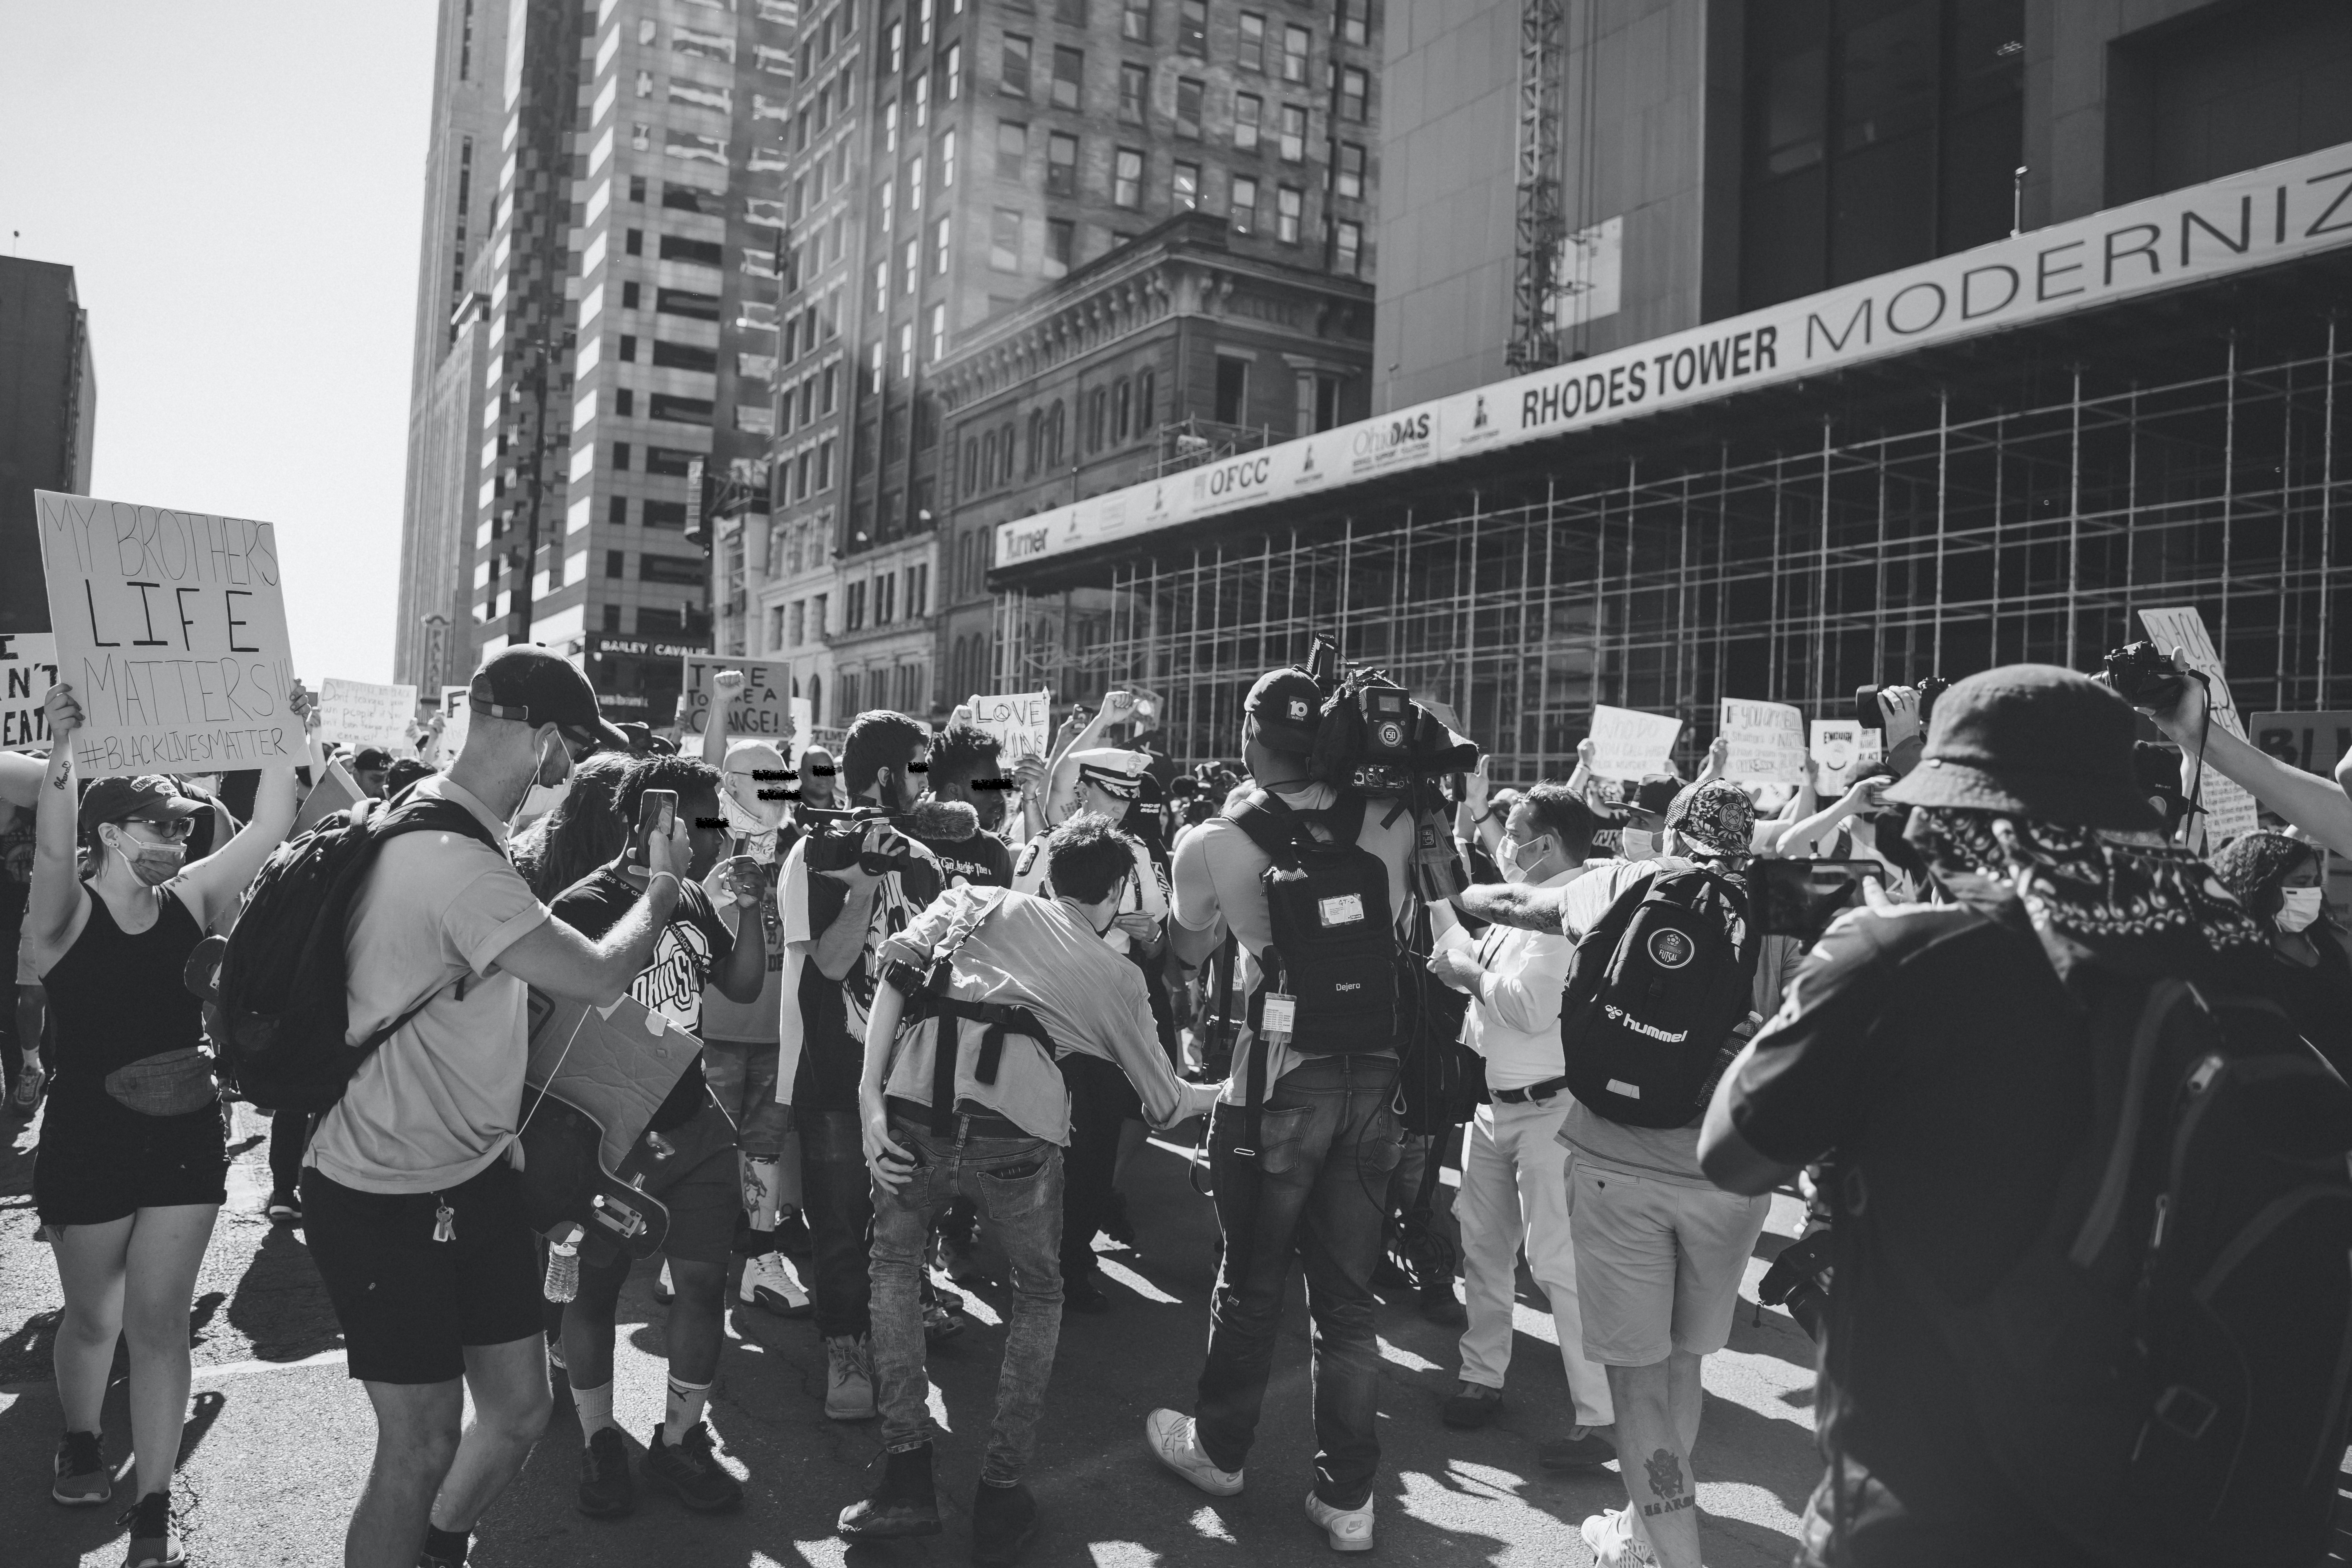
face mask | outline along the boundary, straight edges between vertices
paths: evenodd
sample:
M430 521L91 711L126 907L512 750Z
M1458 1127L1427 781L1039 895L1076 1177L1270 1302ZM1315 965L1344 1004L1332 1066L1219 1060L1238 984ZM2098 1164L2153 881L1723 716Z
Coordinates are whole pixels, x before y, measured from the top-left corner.
M544 816L568 796L572 768L569 752L558 742L554 747L555 756L551 759L543 748L531 784L517 812L518 817ZM551 782L547 776L552 766L557 776Z
M1662 835L1656 832L1626 826L1621 833L1622 856L1627 860L1646 860L1659 858L1662 851Z
M186 859L185 844L149 845L127 838L114 843L115 852L122 856L140 882L146 886L159 886L176 876Z
M1506 836L1499 843L1495 857L1497 867L1507 883L1521 883L1531 879L1533 868L1541 861L1542 856L1528 857L1527 852L1529 847Z
M730 834L743 841L743 853L763 865L774 861L777 835L777 826L764 819L763 815L746 810L735 798L730 788L719 795L720 814Z
M2322 889L2313 888L2283 889L2281 892L2282 907L2274 921L2282 931L2291 933L2299 932L2313 925L2320 914L2323 900Z

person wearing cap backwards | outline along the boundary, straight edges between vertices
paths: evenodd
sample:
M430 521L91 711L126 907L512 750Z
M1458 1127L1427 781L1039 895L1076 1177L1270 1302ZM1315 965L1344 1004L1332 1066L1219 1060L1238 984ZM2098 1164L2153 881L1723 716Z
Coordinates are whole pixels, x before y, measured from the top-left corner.
M1698 1163L1699 1119L1679 1128L1653 1129L1613 1121L1571 1096L1556 1141L1568 1149L1569 1210L1584 1357L1605 1369L1628 1507L1589 1517L1581 1533L1604 1568L1655 1563L1669 1568L1700 1568L1695 1482L1689 1461L1701 1418L1703 1360L1727 1345L1747 1262L1769 1211L1769 1199L1719 1191ZM1581 937L1658 873L1703 863L1726 875L1737 872L1751 854L1755 809L1740 787L1719 779L1684 785L1664 805L1654 858L1608 860L1558 889L1472 888L1457 901L1465 911L1502 924ZM1735 921L1733 943L1745 956L1757 935Z
M33 1203L52 1243L66 1305L53 1352L65 1429L54 1458L51 1497L68 1506L99 1507L111 1497L113 1464L102 1455L100 1419L118 1338L129 1344L131 1443L136 1453L128 1568L183 1562L168 1504L192 1377L187 1325L194 1279L225 1195L228 1161L217 1092L203 1047L202 1006L183 983L184 969L208 926L235 905L296 816L292 764L262 770L252 822L207 858L186 864L186 843L200 805L158 775L99 779L77 803L73 738L85 718L71 685L52 685L44 706L52 745L36 809L35 859L22 932L26 961L45 991L57 1025L48 1095L33 1176ZM288 700L298 715L310 703L298 683ZM77 864L78 847L89 855L87 877Z
M1131 1120L1141 1131L1141 1102L1129 1079L1113 1065L1073 1057L1065 1067L1071 1095L1071 1132L1066 1160L1061 1257L1065 1305L1089 1313L1108 1312L1112 1301L1102 1287L1092 1242L1111 1212L1122 1130ZM1076 777L1065 823L1083 815L1099 816L1116 828L1123 823L1139 791L1150 759L1140 752L1101 746L1071 751L1062 762ZM1129 957L1142 970L1164 949L1167 887L1139 837L1122 833L1135 866L1105 941L1114 952ZM1013 867L1013 888L1049 900L1055 897L1045 836L1031 838Z
M470 1530L521 1467L550 1414L536 1237L525 1219L514 1161L528 1046L527 988L601 1006L618 1001L645 967L677 904L691 850L686 823L647 844L647 887L600 941L553 920L502 852L464 832L411 832L385 843L352 907L346 938L349 1036L355 1042L408 1016L356 1071L344 1096L318 1120L301 1186L308 1241L344 1334L349 1375L363 1383L376 1417L378 1447L344 1542L350 1568L451 1568L464 1562ZM561 785L576 760L600 748L627 749L580 670L544 648L522 646L494 654L470 679L468 734L449 769L410 785L404 804L437 799L465 809L497 844L534 784ZM475 1418L459 1435L468 1394Z
M2131 710L2090 678L2054 667L2016 664L1958 680L1938 699L1921 763L1883 797L1914 808L1906 837L1930 866L1939 904L1845 912L1799 967L1783 1005L1718 1084L1699 1142L1704 1170L1729 1191L1762 1194L1835 1149L1845 1213L1833 1231L1837 1309L1819 1398L1826 1472L1805 1513L1800 1563L1916 1568L2076 1568L2108 1560L2072 1543L2006 1479L1992 1434L2035 1417L2032 1410L1982 1407L1970 1368L1937 1331L1937 1302L1979 1300L2038 1237L2089 1119L2095 1073L2089 1013L2069 992L2090 974L2203 975L2225 966L2242 988L2262 955L2263 931L2189 850L2166 845L2163 818L2134 772ZM2037 933L2081 956L2063 979ZM2085 1497L2080 1521L2124 1504ZM2242 1562L2284 1560L2250 1540Z
M1192 1415L1159 1408L1147 1416L1146 1443L1156 1458L1211 1496L1238 1495L1266 1389L1293 1253L1301 1258L1314 1331L1312 1354L1317 1475L1305 1510L1335 1550L1363 1551L1372 1546L1380 1363L1370 1277L1381 1247L1385 1187L1401 1153L1401 1127L1391 1105L1401 1064L1396 1050L1375 1044L1360 1053L1306 1055L1276 1039L1263 1047L1244 1035L1210 1129L1215 1203L1225 1244L1212 1303L1210 1338ZM1180 961L1198 964L1217 950L1229 931L1262 968L1273 934L1263 878L1272 860L1239 825L1221 816L1187 836L1174 860L1171 940ZM1255 784L1250 799L1300 813L1309 831L1329 837L1324 813L1343 803L1339 791L1308 776L1324 695L1307 670L1290 667L1264 674L1245 699L1242 745ZM1383 864L1392 919L1407 910L1407 869L1416 828L1411 814L1365 810L1356 843ZM1283 1139L1255 1155L1242 1153L1251 1058L1265 1060L1262 1129Z
M368 745L359 748L349 760L347 770L353 782L366 798L380 800L387 797L387 774L393 762L389 752L380 746Z

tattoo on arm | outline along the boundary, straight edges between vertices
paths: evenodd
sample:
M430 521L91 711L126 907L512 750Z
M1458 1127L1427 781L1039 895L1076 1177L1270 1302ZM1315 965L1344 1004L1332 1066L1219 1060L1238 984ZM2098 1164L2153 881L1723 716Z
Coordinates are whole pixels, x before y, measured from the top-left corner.
M55 770L51 786L55 790L62 791L67 787L70 774L70 762L61 759Z
M1491 923L1553 934L1564 933L1559 890L1537 889L1519 884L1477 884L1465 889L1456 902L1463 912Z

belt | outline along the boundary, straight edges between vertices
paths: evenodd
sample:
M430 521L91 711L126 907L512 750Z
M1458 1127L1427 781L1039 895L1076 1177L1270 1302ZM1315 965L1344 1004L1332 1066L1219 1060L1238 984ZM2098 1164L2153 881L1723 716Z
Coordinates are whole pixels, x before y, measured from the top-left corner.
M1541 1103L1568 1085L1568 1078L1561 1076L1521 1088L1490 1090L1490 1098L1497 1103Z
M978 1108L971 1100L956 1101L948 1118L935 1117L932 1109L898 1096L888 1096L886 1102L887 1110L895 1117L939 1135L954 1131L953 1123L961 1121L967 1137L1037 1141L1034 1135L1007 1118ZM943 1130L937 1123L945 1119L950 1124Z

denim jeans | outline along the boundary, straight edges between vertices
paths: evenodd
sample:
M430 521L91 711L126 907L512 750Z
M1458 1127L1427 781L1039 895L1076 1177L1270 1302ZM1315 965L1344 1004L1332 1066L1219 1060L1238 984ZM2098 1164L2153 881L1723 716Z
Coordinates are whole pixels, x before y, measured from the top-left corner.
M1380 1453L1375 1418L1379 1361L1370 1277L1381 1247L1389 1175L1399 1160L1402 1132L1391 1105L1400 1070L1394 1055L1307 1057L1266 1092L1255 1158L1237 1153L1245 1121L1240 1106L1218 1104L1212 1125L1212 1165L1224 1249L1213 1300L1208 1355L1198 1384L1197 1432L1208 1458L1222 1469L1242 1468L1254 1438L1277 1335L1291 1258L1301 1258L1312 1324L1312 1394L1318 1441L1316 1493L1330 1507L1360 1508L1370 1496Z
M930 1228L940 1209L960 1197L975 1206L1010 1263L1012 1295L994 1423L982 1466L982 1479L1003 1486L1017 1481L1034 1452L1035 1427L1055 1359L1062 1309L1062 1284L1058 1260L1064 1180L1062 1149L1038 1139L971 1137L961 1119L954 1134L934 1134L924 1126L894 1116L891 1137L912 1152L919 1166L895 1192L875 1184L872 1256L873 1351L885 1447L894 1452L933 1441L920 1291Z
M1086 1279L1097 1270L1092 1240L1109 1215L1123 1120L1140 1117L1140 1099L1118 1065L1097 1058L1073 1053L1061 1066L1068 1090L1069 1142L1066 1155L1060 1272L1065 1280Z
M868 1332L870 1293L867 1247L874 1216L871 1179L865 1163L858 1115L855 1110L828 1110L797 1107L794 1115L800 1133L803 1212L812 1236L814 1260L813 1295L814 1321L821 1337L858 1336Z

